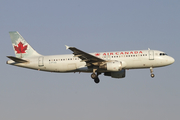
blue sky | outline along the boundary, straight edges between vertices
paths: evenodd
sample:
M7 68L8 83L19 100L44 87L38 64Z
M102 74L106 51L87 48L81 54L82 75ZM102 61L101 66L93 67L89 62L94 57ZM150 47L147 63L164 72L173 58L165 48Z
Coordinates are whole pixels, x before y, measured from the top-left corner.
M180 112L180 83L178 74L180 65L179 62L180 58L178 54L180 50L180 33L180 1L176 0L120 0L113 0L109 1L105 0L93 0L89 1L83 0L50 0L33 0L29 1L19 0L2 0L0 3L0 31L1 41L0 54L1 60L0 64L1 68L0 87L0 120L47 120L51 119L56 120L62 119L85 120L98 120L146 120L180 120ZM154 69L155 78L151 79L149 69L132 70L126 71L126 78L122 79L114 79L100 75L101 83L96 85L87 73L51 73L38 71L15 67L4 63L9 59L5 57L14 53L8 31L18 31L28 42L35 50L44 55L65 54L71 54L71 50L66 50L64 45L74 46L86 52L119 51L148 49L149 48L163 51L176 59L175 63L169 66Z

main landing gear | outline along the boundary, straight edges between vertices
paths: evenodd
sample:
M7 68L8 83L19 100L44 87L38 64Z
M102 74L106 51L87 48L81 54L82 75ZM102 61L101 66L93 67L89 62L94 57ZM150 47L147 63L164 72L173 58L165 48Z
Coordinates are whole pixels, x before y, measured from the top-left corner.
M154 78L155 76L153 73L153 69L154 68L150 67L151 77Z
M93 69L93 73L91 74L91 78L95 80L94 81L95 83L99 83L100 81L98 75L102 73L98 73L98 71L96 75L95 71L98 69Z

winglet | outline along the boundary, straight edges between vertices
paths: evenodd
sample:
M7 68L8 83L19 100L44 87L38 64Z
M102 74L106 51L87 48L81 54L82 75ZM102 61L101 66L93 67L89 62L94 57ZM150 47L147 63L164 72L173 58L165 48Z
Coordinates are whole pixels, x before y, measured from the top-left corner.
M70 48L69 46L65 45L66 46L66 50Z

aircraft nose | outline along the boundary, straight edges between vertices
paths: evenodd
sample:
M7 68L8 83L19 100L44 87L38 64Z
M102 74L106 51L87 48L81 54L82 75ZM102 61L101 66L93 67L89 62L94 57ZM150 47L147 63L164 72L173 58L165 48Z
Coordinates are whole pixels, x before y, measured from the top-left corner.
M171 64L175 62L175 59L171 57L170 58L169 60L170 64Z

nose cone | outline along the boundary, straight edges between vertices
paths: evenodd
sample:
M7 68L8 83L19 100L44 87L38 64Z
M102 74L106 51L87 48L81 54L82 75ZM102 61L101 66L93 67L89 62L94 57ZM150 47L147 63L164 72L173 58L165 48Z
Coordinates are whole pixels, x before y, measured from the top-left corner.
M169 61L170 65L171 64L175 62L175 59L171 57L170 57L168 61Z

